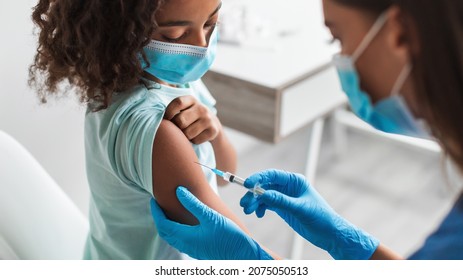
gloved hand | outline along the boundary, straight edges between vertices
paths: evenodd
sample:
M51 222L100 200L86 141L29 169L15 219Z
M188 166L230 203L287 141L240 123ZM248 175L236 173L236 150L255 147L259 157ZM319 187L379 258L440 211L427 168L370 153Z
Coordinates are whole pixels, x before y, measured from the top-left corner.
M254 174L245 181L245 187L250 188L258 185L267 190L263 195L256 197L250 191L242 198L240 204L247 215L255 212L258 218L264 217L266 209L274 211L282 218L300 235L313 244L325 250L335 259L369 259L376 250L379 244L378 240L353 225L336 213L309 183L305 179L302 175L275 170L268 170Z
M194 258L204 260L208 259L217 260L269 260L273 258L268 254L251 238L245 233L233 222L202 203L184 187L179 187L176 191L177 196L183 206L195 216L200 223L199 225L191 226L177 223L168 219L162 210L154 199L151 200L151 211L159 234L167 243Z

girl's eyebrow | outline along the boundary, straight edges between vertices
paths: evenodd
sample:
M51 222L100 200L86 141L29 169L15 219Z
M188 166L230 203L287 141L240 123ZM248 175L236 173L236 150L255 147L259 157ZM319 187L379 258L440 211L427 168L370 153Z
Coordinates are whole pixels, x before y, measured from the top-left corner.
M165 27L182 26L188 26L192 25L192 22L190 21L171 21L163 23L158 23L158 27Z
M193 24L191 21L170 21L168 22L162 23L158 23L158 27L165 27L182 26L189 26ZM216 14L218 13L222 6L222 2L221 1L219 5L215 10L209 17L210 18L211 18Z

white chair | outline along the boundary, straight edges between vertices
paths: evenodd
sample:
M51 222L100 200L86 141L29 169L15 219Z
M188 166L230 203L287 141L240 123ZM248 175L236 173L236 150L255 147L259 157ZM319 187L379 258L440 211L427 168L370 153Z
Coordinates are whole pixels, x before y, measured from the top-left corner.
M6 258L59 260L64 259L81 259L83 255L83 250L88 230L88 222L80 211L44 169L23 146L6 133L0 131L0 242L0 247L3 243L3 249L0 257Z

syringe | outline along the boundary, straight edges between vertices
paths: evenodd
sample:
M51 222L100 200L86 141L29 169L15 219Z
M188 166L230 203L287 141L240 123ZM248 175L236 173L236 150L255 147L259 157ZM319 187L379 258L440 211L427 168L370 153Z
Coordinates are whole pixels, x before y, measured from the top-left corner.
M225 172L202 164L197 162L194 163L196 163L206 168L207 168L227 182L234 183L240 185L244 187L244 185L245 179L244 179L229 172ZM249 189L245 187L248 191L252 192L255 195L260 195L264 194L265 190L259 186L252 187L254 188Z

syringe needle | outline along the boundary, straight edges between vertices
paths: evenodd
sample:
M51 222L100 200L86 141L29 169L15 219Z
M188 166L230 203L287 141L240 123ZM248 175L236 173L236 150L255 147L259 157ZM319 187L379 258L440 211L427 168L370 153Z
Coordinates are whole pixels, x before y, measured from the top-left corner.
M198 162L194 162L204 167L209 169L214 173L219 176L222 177L224 176L224 172L217 169L213 168L210 167L205 165Z
M242 186L246 188L244 182L245 184L245 179L244 179L233 174L229 172L225 172L205 165L198 162L194 162L197 164L211 170L212 172L221 177L226 181L228 182L237 184ZM258 186L253 187L255 188L248 189L248 191L253 192L255 196L256 195L262 195L265 191L264 189Z
M209 169L211 170L213 169L205 165L198 162L194 162L197 164Z

